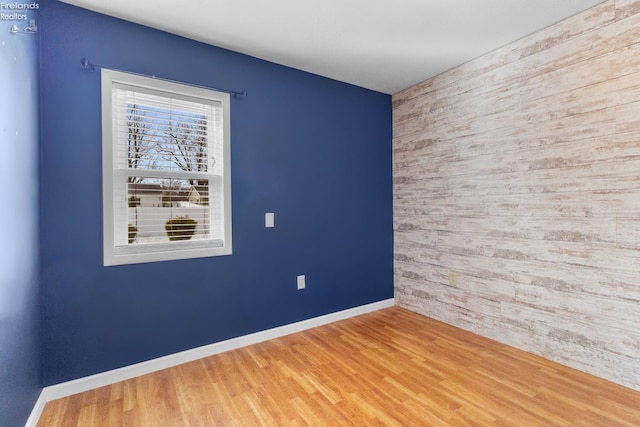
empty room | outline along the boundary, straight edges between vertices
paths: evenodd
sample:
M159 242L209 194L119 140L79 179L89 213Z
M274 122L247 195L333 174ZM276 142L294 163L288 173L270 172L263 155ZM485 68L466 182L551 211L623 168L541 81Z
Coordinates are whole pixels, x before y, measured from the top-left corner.
M44 0L0 3L0 96L2 235L0 242L0 426L640 426L640 0L338 1L256 1Z

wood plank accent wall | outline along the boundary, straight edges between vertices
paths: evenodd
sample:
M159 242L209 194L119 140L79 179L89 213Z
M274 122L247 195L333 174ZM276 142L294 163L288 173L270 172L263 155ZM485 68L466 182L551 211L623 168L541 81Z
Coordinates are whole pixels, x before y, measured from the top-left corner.
M399 93L393 96L395 295L400 306L613 381L640 390L640 0L608 0L584 12Z

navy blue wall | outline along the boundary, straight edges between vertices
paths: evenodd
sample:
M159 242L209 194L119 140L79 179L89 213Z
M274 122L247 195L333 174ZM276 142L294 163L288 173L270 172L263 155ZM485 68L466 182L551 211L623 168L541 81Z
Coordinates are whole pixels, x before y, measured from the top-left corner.
M3 226L0 237L0 424L4 426L17 426L24 425L40 392L39 377L40 329L38 235L38 108L37 56L38 36L33 34L9 34L10 25L16 23L21 30L27 25L27 21L21 20L14 21L2 20L0 28L0 202L0 222ZM4 14L15 14L15 11L1 10ZM36 17L34 12L28 12L29 17Z
M391 130L391 100L389 96L224 50L57 2L45 1L41 6L42 57L42 252L44 384L51 384L127 365L156 357L384 299L393 297ZM109 67L196 84L247 91L248 98L232 98L231 126L232 146L233 256L111 267L102 267L101 141L100 74L85 71L79 64L82 57ZM276 228L264 229L264 212L275 212ZM296 278L300 273L307 276L307 290L296 291Z

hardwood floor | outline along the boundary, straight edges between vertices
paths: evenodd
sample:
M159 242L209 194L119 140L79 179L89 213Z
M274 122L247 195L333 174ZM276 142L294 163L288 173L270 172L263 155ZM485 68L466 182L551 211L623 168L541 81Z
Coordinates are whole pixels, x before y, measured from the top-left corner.
M214 356L51 402L46 405L38 426L303 426L608 426L640 426L640 393L470 333L397 307L394 307Z

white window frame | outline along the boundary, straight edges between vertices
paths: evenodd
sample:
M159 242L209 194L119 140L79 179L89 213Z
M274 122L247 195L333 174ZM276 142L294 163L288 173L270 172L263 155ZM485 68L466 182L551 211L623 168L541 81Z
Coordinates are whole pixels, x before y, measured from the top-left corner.
M232 254L232 246L230 148L230 95L222 92L108 69L101 69L102 119L103 191L103 216L104 266L218 256ZM123 185L123 169L118 169L117 153L121 148L117 139L116 125L113 115L113 105L114 101L112 96L114 84L120 84L153 92L163 95L218 103L222 105L222 125L223 129L222 148L222 186L223 190L222 203L223 225L224 235L222 239L176 241L172 242L134 245L117 245L115 231L123 232L127 228L126 219L123 224L117 223L116 186ZM184 178L187 172L180 171L177 178ZM159 176L168 176L166 172L158 171Z

